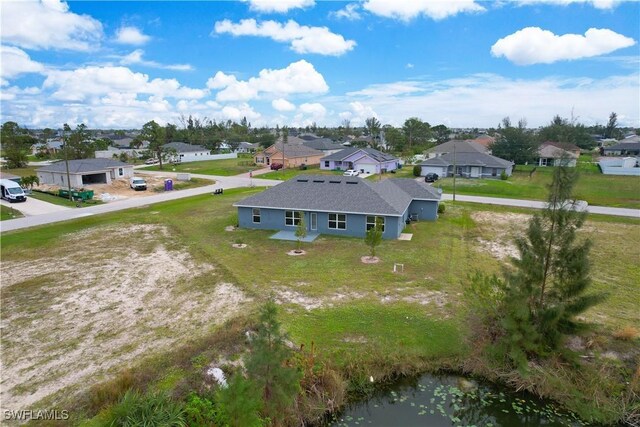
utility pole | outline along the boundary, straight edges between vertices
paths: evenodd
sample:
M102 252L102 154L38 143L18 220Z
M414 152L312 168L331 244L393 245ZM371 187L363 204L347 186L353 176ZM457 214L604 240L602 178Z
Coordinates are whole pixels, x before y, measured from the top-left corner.
M454 148L453 155L454 153L453 164L453 200L455 203L456 197L456 174L457 170L456 159L456 146L454 142Z
M65 132L66 129L63 126L63 133L64 153L66 170L66 174L69 200L73 202L73 198L71 189L70 180L69 164L68 159L68 140L66 139Z

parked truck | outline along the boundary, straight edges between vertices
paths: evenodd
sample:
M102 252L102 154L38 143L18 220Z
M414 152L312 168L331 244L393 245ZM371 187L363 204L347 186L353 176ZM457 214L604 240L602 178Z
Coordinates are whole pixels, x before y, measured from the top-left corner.
M22 202L26 201L26 195L24 191L20 185L14 181L6 179L0 179L0 193L1 198L10 202L10 203L17 202Z
M130 180L130 188L135 189L133 190L138 191L142 190L143 191L147 189L147 184L145 180L139 177L131 177Z

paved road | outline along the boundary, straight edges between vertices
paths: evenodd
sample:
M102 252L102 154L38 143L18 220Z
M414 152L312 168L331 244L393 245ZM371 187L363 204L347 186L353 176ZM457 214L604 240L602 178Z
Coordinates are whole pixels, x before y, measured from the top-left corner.
M545 207L546 203L541 201L501 198L486 197L480 196L456 195L456 201L497 205L519 207L541 209ZM592 214L599 214L628 217L640 218L640 209L621 208L598 206L588 206L587 211ZM442 200L452 200L452 194L442 194Z
M10 220L0 222L0 232L4 232L79 218L132 208L145 206L166 201L179 199L192 196L211 193L218 188L228 189L241 187L260 186L274 186L281 181L243 178L235 177L225 177L191 174L192 176L211 180L215 179L217 183L210 185L144 197L132 198L79 209L72 209ZM173 176L165 172L149 172L166 176Z
M64 211L70 210L71 208L64 206L54 204L44 201L39 200L29 196L27 196L27 200L25 202L17 203L10 203L4 200L0 200L0 204L11 207L19 211L26 216L31 216L40 215Z

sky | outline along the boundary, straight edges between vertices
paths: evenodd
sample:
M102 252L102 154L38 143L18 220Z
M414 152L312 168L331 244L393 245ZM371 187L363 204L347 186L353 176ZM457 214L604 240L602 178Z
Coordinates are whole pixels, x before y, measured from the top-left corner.
M409 117L417 117L433 125L444 124L450 127L496 127L505 116L513 122L525 118L530 128L548 124L556 114L586 125L606 124L610 113L616 111L619 125L640 127L640 3L611 0L524 0L502 1L367 0L361 1L267 0L179 2L163 1L5 1L0 2L0 109L3 123L10 120L30 128L60 127L65 123L105 129L134 129L149 121L180 124L180 118L188 115L220 121L247 119L254 126L338 126L349 119L351 126L361 126L367 117L376 117L383 124L399 126Z

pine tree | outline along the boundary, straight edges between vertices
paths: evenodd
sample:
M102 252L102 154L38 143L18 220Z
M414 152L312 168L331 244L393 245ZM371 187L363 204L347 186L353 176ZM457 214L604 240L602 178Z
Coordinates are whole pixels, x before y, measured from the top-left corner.
M563 335L577 333L587 326L576 319L578 315L599 302L605 297L601 294L586 294L591 281L589 275L589 260L590 240L576 241L576 231L584 224L586 213L578 211L572 197L572 191L577 179L576 171L566 167L559 167L554 170L547 207L531 219L526 234L515 241L520 255L519 259L513 259L514 271L508 275L505 287L505 313L502 323L506 333L503 339L508 356L521 369L529 356L544 356L559 349Z
M382 240L383 230L382 220L378 217L376 217L374 226L367 230L365 237L365 244L369 245L370 253L370 257L372 258L376 256L376 247L380 244Z
M227 387L219 390L216 395L216 399L219 410L218 416L220 424L231 427L256 427L264 425L258 413L261 406L261 396L254 383L244 378L241 373L236 373L231 379Z
M304 220L304 213L300 211L296 213L299 216L298 223L295 233L295 235L297 239L297 251L300 252L301 250L301 242L307 235L306 224Z
M256 336L252 342L252 351L246 363L248 377L256 385L262 396L262 412L265 418L269 419L272 424L279 426L291 407L300 388L301 373L294 367L288 366L288 362L291 358L292 353L285 343L286 335L280 331L280 324L277 319L277 308L274 302L270 300L260 310L260 321Z

